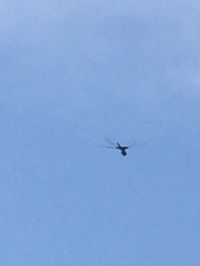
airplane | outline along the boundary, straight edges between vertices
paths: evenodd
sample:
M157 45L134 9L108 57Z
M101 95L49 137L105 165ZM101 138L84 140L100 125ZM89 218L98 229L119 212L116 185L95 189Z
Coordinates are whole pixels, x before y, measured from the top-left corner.
M119 150L122 156L126 156L127 155L127 151L126 150L132 147L136 147L138 146L145 145L145 142L140 143L140 144L136 142L135 142L128 146L124 146L119 144L119 142L115 143L111 141L107 138L104 139L108 142L109 145L101 145L101 147L109 148L114 149L115 149Z

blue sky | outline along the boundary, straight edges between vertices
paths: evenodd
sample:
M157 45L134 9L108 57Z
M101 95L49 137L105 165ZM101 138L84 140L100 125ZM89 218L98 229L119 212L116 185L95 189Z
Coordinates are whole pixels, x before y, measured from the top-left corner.
M1 82L0 95L0 211L0 264L8 266L91 266L157 266L198 266L200 262L199 248L200 236L200 196L199 192L200 116L200 56L199 17L200 5L198 1L175 0L143 1L99 1L85 0L69 1L35 0L25 1L7 0L0 3L0 78ZM130 150L127 157L123 157L116 151L101 148L99 145L104 143L104 137L126 144L136 141L146 141L148 145Z

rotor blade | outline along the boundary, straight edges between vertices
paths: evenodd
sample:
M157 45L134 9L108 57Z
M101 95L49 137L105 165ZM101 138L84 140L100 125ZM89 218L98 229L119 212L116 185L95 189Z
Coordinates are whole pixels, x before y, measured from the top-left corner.
M112 149L116 149L116 148L112 146L100 145L100 147Z
M110 144L110 145L115 147L117 145L115 143L110 140L110 139L105 137L104 139Z
M133 143L127 147L130 148L135 148L146 145L146 142L140 142L142 143L135 142Z
M133 148L131 147L137 146L137 144L139 143L135 142L133 143L129 145L128 144L128 148Z

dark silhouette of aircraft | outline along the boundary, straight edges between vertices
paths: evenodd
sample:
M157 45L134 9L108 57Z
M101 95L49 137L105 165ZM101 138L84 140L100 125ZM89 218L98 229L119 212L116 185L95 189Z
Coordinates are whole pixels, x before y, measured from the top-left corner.
M104 139L108 142L109 145L101 145L101 147L109 148L114 149L115 149L119 150L122 156L126 156L127 155L127 151L126 150L131 148L133 147L137 147L142 145L146 145L145 144L144 142L140 143L135 142L128 146L125 146L121 145L117 142L118 143L115 143L111 141L107 138Z

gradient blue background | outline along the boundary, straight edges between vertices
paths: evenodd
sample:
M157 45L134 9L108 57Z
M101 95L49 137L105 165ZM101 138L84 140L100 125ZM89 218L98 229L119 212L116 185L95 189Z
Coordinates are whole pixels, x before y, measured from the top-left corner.
M190 0L141 0L106 1L94 0L53 0L6 0L0 2L0 187L0 265L5 266L188 266L200 266L200 166L199 162L200 148L200 1ZM122 157L117 151L100 148L100 144L104 144L104 136L125 144L146 140L147 145L130 151L127 157Z

